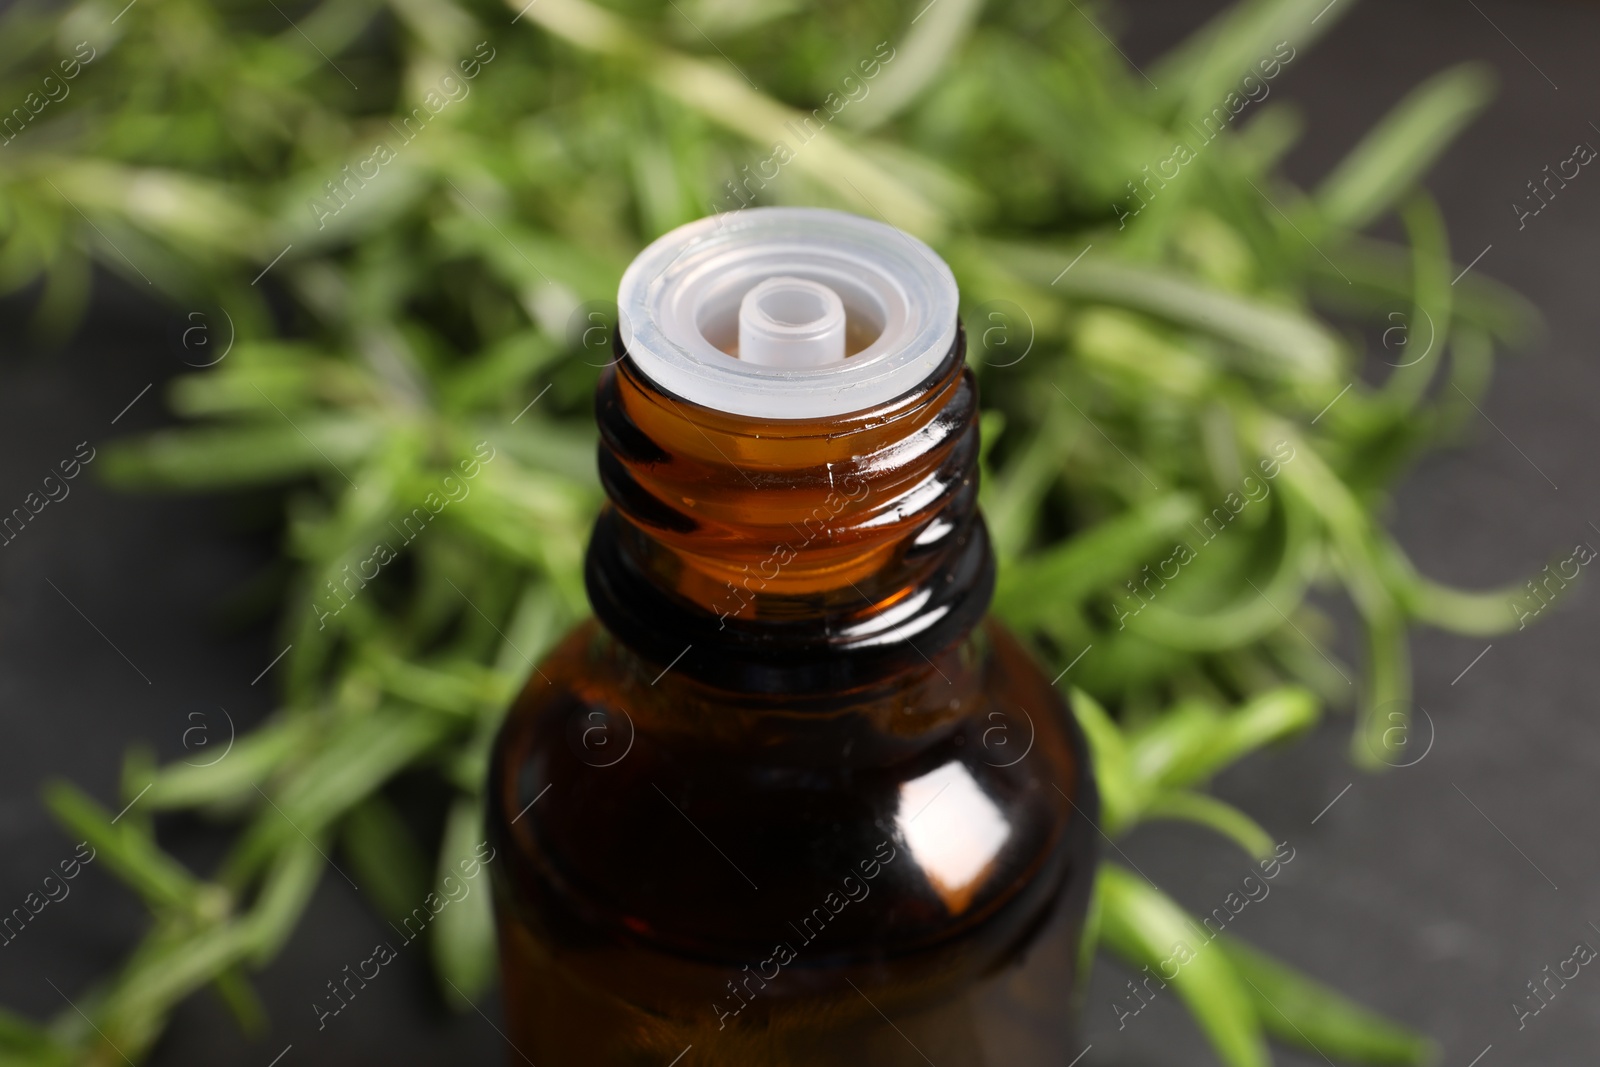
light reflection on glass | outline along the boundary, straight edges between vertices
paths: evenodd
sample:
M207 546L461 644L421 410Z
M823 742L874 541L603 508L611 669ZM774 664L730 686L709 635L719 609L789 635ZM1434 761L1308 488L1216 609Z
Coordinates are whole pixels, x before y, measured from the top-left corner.
M963 763L953 761L901 786L900 804L896 819L903 841L952 915L969 906L987 871L1009 835L1009 827L996 804L984 793Z

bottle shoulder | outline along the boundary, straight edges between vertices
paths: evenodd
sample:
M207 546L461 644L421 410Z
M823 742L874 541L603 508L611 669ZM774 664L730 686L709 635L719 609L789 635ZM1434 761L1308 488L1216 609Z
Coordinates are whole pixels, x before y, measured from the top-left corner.
M537 672L511 712L493 754L489 826L510 856L507 901L549 937L584 936L648 942L662 951L730 961L765 957L779 940L817 960L859 956L865 946L882 958L923 954L976 939L999 953L1037 923L1070 872L1086 878L1094 795L1084 746L1059 697L1018 642L990 623L904 688L792 705L775 693L719 701L651 677L591 622L577 629Z

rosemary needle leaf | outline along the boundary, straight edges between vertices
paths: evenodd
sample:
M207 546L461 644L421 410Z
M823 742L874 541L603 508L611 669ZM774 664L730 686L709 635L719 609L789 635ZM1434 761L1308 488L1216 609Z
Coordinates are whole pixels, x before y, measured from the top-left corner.
M1493 78L1483 65L1474 63L1454 67L1433 76L1396 105L1325 179L1315 194L1320 214L1328 225L1358 229L1371 222L1419 179L1470 120L1488 104L1493 94Z
M1226 1067L1266 1067L1271 1062L1262 1034L1262 1024L1248 987L1235 970L1228 956L1211 944L1211 936L1169 898L1139 876L1115 864L1107 862L1100 867L1098 892L1103 895L1101 937L1103 944L1136 968L1148 968L1158 981L1167 980L1189 1007ZM1130 1004L1114 1004L1119 1014L1143 1009L1143 1000Z
M176 909L191 906L197 901L198 881L165 853L139 823L116 820L83 792L68 783L56 782L46 787L45 800L52 812L71 833L82 838L92 848L95 861L104 863L122 878L154 908Z
M1354 1062L1402 1067L1431 1063L1436 1057L1436 1046L1423 1036L1388 1021L1329 988L1306 977L1225 933L1217 941L1236 973L1245 982L1264 1027L1275 1038L1323 1055Z
M1146 819L1174 819L1190 821L1207 827L1232 840L1254 858L1261 859L1273 855L1274 839L1255 821L1231 805L1204 794L1187 791L1160 793L1145 805L1143 814Z
M494 862L494 854L484 843L482 809L476 798L459 798L451 807L439 853L434 892L446 901L434 920L428 945L440 980L447 985L453 983L468 999L475 999L488 989L495 974L496 954L493 911L489 895L490 874L486 864Z
M352 877L370 894L378 911L392 924L398 924L422 901L428 885L428 861L407 825L392 805L380 795L372 795L351 809L341 825L342 854L349 858Z

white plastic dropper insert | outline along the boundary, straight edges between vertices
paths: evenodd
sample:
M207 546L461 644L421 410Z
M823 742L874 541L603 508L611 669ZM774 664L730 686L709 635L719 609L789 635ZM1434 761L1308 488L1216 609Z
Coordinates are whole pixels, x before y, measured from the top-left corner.
M752 208L698 220L664 235L641 252L624 274L617 297L623 343L641 372L663 389L693 403L734 414L771 420L829 418L876 406L913 390L939 367L955 342L959 294L948 266L923 242L886 224L837 211L807 208Z
M840 361L846 357L846 312L839 294L827 286L798 277L780 276L761 281L744 296L739 306L738 357L747 362L780 367L810 367Z

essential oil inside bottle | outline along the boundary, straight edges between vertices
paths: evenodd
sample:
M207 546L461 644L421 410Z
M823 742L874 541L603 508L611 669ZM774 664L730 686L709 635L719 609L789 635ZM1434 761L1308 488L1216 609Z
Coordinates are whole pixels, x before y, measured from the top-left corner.
M616 354L597 391L601 478L609 500L588 550L586 580L594 613L539 666L511 711L493 752L488 824L498 851L496 896L512 1062L567 1065L1060 1065L1072 1057L1071 1014L1079 935L1093 877L1096 801L1084 744L1057 693L1017 640L986 616L995 567L977 502L978 406L949 269L927 245L880 223L819 209L754 209L687 225L650 245L623 276Z

